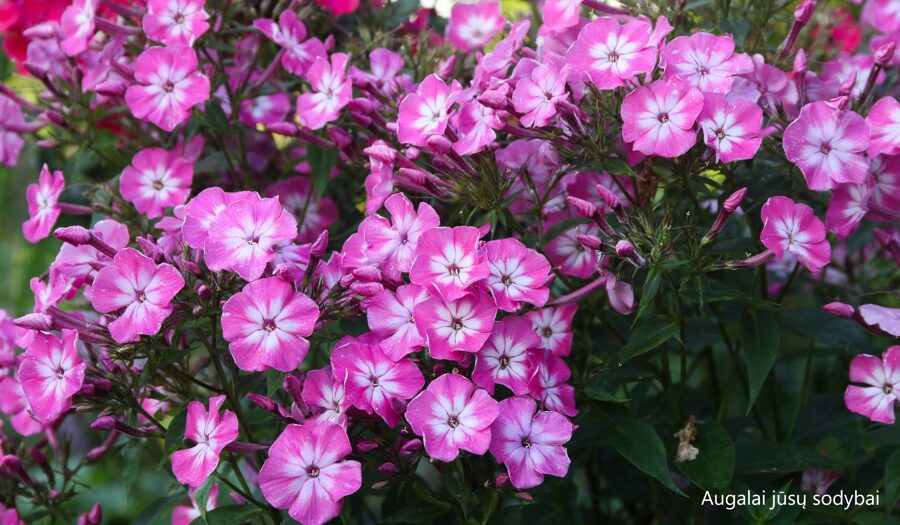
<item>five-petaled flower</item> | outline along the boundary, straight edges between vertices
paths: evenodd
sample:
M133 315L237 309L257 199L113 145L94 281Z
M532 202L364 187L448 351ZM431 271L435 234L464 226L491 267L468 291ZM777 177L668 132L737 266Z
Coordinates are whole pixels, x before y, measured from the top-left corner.
M188 403L184 438L195 443L192 447L174 452L171 457L173 473L179 482L193 488L201 486L218 466L220 455L226 446L236 440L238 433L238 420L233 411L227 409L220 414L222 407L226 400L226 396L220 395L208 399L209 411L198 400Z

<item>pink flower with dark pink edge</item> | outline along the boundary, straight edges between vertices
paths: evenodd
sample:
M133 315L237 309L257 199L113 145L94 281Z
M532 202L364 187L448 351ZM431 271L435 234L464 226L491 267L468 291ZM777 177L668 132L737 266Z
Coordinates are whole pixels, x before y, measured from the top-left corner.
M391 427L395 426L401 417L396 403L406 401L414 397L424 385L424 378L416 363L406 357L395 362L386 356L375 341L346 338L333 351L331 360L334 376L338 381L343 381L347 397L354 406L369 413L376 413Z
M512 397L499 402L500 414L492 426L492 437L490 451L497 461L506 465L511 484L519 490L535 487L543 483L545 474L564 478L571 463L564 445L571 439L574 427L564 416L552 411L538 410L535 400L528 397Z
M785 129L783 137L784 150L788 160L797 165L806 179L808 187L812 190L821 191L829 190L837 183L853 182L860 183L864 181L868 166L864 153L870 143L870 131L864 119L859 115L851 111L839 109L828 102L821 101L808 104L801 109L799 117Z
M434 459L445 462L453 461L459 454L460 449L482 456L488 450L491 440L491 425L498 416L498 403L485 390L476 388L474 384L463 376L453 373L440 376L430 383L427 388L408 404L405 416L415 434L422 436L426 452Z
M639 19L630 20L622 24L610 17L603 17L589 23L583 27L566 55L566 61L573 71L584 71L598 89L605 90L624 86L637 75L651 72L655 67L658 49L649 42L652 28L648 21Z
M210 81L205 75L197 71L198 63L195 52L189 47L179 45L164 47L149 47L134 62L134 76L136 83L131 85L125 92L125 100L134 117L154 123L164 130L171 132L177 126L190 118L193 106L200 104L208 100L210 92Z
M874 180L868 176L864 183L844 183L836 185L832 193L825 216L827 229L839 237L846 238L854 232L868 212L868 204L874 185Z
M484 257L477 249L481 234L478 229L470 226L460 226L452 228L446 227L431 228L421 234L415 252L415 257L409 276L412 283L421 285L434 290L447 300L455 300L469 293L471 285L484 279L489 275L490 271Z
M347 65L349 61L349 56L343 53L336 53L330 56L330 62L325 57L318 57L309 68L304 76L311 84L312 92L303 94L298 98L296 111L303 125L313 130L322 128L329 122L336 120L341 109L348 104L352 96L352 85L347 73Z
M283 67L289 72L301 77L305 76L307 70L318 57L326 57L327 53L323 44L320 40L313 38L306 40L307 31L304 25L299 19L295 11L286 8L280 15L277 23L270 19L261 18L254 20L253 27L260 31L284 50L282 61Z
M469 52L482 48L492 40L494 36L500 33L507 22L501 12L501 8L499 2L468 3L460 3L454 4L451 9L450 17L446 29L446 36L449 41L458 51Z
M543 306L549 298L549 283L552 275L550 265L544 256L513 238L488 241L482 249L490 272L485 281L495 298L498 308L508 312L514 312L520 309L522 303L529 303L539 307Z
M51 282L59 276L70 281L73 288L78 289L96 272L95 268L105 266L111 261L109 257L101 253L94 247L86 244L80 246L64 243L50 267L50 276ZM89 232L118 252L127 245L131 237L126 226L110 219L106 219L96 223Z
M760 237L761 242L775 253L779 260L789 253L795 256L811 272L817 272L831 261L831 248L826 238L825 224L817 218L811 207L782 196L773 196L761 207L761 216L764 224Z
M60 34L60 48L69 56L76 56L82 53L87 49L89 41L93 38L95 30L95 19L98 0L74 0L73 4L66 8L60 20L59 30Z
M62 341L54 335L40 332L35 333L20 364L16 375L29 406L32 417L43 424L54 421L72 406L72 397L81 390L87 365L77 354L77 332L70 330L62 330Z
M561 32L579 24L582 0L546 0L541 7L541 17L543 21L542 29L553 32Z
M43 429L43 424L35 420L29 412L29 405L21 384L17 378L12 376L0 376L0 413L6 414L10 416L9 421L13 429L22 436L27 436L39 433Z
M231 296L222 307L222 337L229 342L229 350L238 368L248 371L261 371L271 368L284 372L295 370L309 350L309 341L305 338L311 335L319 315L319 307L303 293L295 292L291 284L279 277L273 277L257 280L248 284L239 292Z
M8 166L13 166L17 164L20 152L25 143L19 132L14 130L10 130L9 127L24 125L25 121L24 117L18 104L7 97L0 95L0 164Z
M119 181L121 195L127 201L132 203L138 211L150 218L162 217L165 208L183 204L190 194L193 177L193 166L191 162L181 158L174 153L158 148L149 148L140 151L135 155L130 166L124 169Z
M754 65L748 54L734 53L735 45L734 40L730 35L718 36L704 32L699 32L688 36L680 36L665 45L661 57L665 71L665 78L677 77L685 80L705 93L728 93L736 76L752 73Z
M716 152L717 162L727 163L736 160L744 160L753 158L761 144L762 109L750 100L740 97L729 100L723 95L708 92L704 97L704 106L698 118L698 123L704 134L706 144Z
M880 99L873 105L865 121L871 131L871 140L868 150L868 156L873 157L880 154L891 155L900 154L900 103L893 97L887 96Z
M208 399L209 412L200 401L191 401L187 408L187 417L184 438L193 442L194 446L174 452L171 457L173 473L179 482L193 488L200 487L217 468L222 450L229 444L236 440L239 434L237 417L233 412L227 409L220 415L222 407L226 400L226 396L220 395Z
M571 372L567 364L559 357L548 351L532 353L535 372L529 383L529 393L534 397L542 402L545 408L573 418L578 412L575 403L575 388L565 383L571 378Z
M287 509L290 516L304 525L322 525L339 515L343 498L357 491L361 486L361 464L354 460L343 460L353 451L346 432L340 425L324 423L310 428L298 425L288 425L268 450L268 456L259 473L259 485L265 500L278 509Z
M547 125L557 115L556 105L567 99L566 83L569 75L569 67L558 69L551 64L542 64L532 70L527 78L523 78L518 81L511 98L515 110L521 114L520 121L524 127L539 127Z
M455 300L448 300L436 295L418 304L413 312L416 325L426 338L429 353L433 359L462 359L461 353L473 353L478 351L490 335L496 314L497 308L493 297L477 289L474 293Z
M347 424L347 410L351 404L345 393L344 383L334 378L333 371L331 365L327 365L323 368L309 371L303 384L302 393L302 399L314 413L307 421L312 422L324 422L338 424L346 428Z
M30 218L22 224L23 235L28 242L35 243L40 240L46 238L53 227L61 212L58 202L65 186L65 181L61 171L56 171L52 174L45 163L40 173L38 183L31 183L26 190L26 197Z
M876 326L885 332L895 337L900 337L900 309L894 308L889 308L873 304L866 304L860 306L858 310L863 320L867 324L871 326Z
M196 488L190 488L188 492L190 500L190 505L178 505L172 510L171 525L189 525L195 520L201 517L201 510L195 496ZM219 490L219 484L213 484L208 492L205 509L208 512L216 508Z
M178 45L193 46L194 42L210 28L208 21L209 15L204 8L206 0L148 0L147 5L147 12L142 19L142 24L145 34L153 41L161 42L167 46Z
M183 277L171 264L163 263L158 265L151 259L132 248L124 248L115 255L111 264L101 269L95 277L92 288L92 305L99 313L118 313L118 317L108 325L111 337L118 343L126 343L139 341L141 335L154 335L158 333L163 323L173 311L172 300L185 284Z
M677 157L687 152L696 142L696 133L693 126L703 107L703 94L684 80L676 79L666 79L653 82L647 87L638 87L623 99L621 111L623 120L622 137L627 142L632 142L634 149L647 155L655 155L668 158Z
M540 347L558 356L568 356L571 350L573 336L572 329L572 322L577 308L575 304L554 307L550 307L539 310L534 310L524 313L525 318L530 321L535 332L541 339Z
M473 381L492 395L494 394L494 384L506 385L515 395L524 395L528 393L528 383L533 373L530 351L539 347L542 341L532 328L531 323L524 318L511 316L496 322L490 336L476 355L476 362L472 375Z
M844 399L846 407L851 411L867 417L873 421L888 424L893 424L895 420L894 405L897 400L897 390L900 386L900 346L895 345L890 347L880 358L876 356L864 354L855 356L851 362L849 374L850 382L859 384L849 385L845 392Z
M420 203L417 210L404 193L396 193L387 198L384 205L390 215L390 221L382 216L372 215L362 232L368 246L365 254L373 261L377 261L384 272L399 279L399 274L410 272L419 244L419 240L424 233L440 225L440 219L434 209L427 203Z
M241 103L240 110L240 120L246 125L254 128L260 125L267 126L273 123L284 121L291 108L290 97L284 93L276 93L269 95L264 95L245 100Z
M267 187L265 193L266 197L278 197L284 208L296 218L301 219L297 241L303 243L315 241L319 235L338 220L339 212L336 203L328 197L319 197L308 176L294 176L282 180Z
M407 94L400 103L397 123L398 137L401 143L422 147L426 145L427 138L433 135L442 135L446 129L449 118L449 112L460 93L460 85L455 81L449 86L435 74L431 74L421 82L414 93Z
M586 249L577 238L578 234L597 236L600 232L599 227L593 224L583 224L572 228L560 234L546 245L546 252L552 264L563 274L583 279L587 279L597 272L599 259L597 251Z
M184 210L185 217L182 229L182 235L186 244L192 248L200 250L204 248L205 242L209 235L209 229L214 220L228 207L242 200L251 199L257 201L261 199L256 192L238 192L232 193L226 192L219 187L215 186L203 190L186 204Z
M293 240L297 235L297 221L291 214L285 211L277 198L241 200L225 208L209 226L209 236L205 241L204 254L207 265L213 271L229 270L236 273L249 282L261 278L267 264L275 258L274 246L279 243Z
M408 354L417 351L426 343L426 339L420 332L415 322L413 313L417 305L428 299L430 295L424 287L414 284L399 286L394 293L390 290L383 290L371 299L366 310L368 325L374 335L381 338L379 346L388 358L395 362Z

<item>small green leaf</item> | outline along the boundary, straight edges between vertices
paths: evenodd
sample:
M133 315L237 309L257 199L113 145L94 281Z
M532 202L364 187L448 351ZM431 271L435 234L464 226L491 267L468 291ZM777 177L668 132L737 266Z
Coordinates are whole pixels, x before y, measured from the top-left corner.
M182 443L186 426L187 410L182 410L174 416L166 430L165 437L165 446L167 453L170 453L177 449Z
M643 321L633 330L626 344L620 349L619 356L619 362L622 363L630 359L643 354L652 350L674 337L678 338L678 331L677 327L673 321L667 318L660 316L654 316Z
M626 417L620 419L610 432L609 438L611 443L618 452L640 470L656 479L672 491L680 495L686 495L673 483L666 457L666 452L663 442L652 426L641 420Z
M169 496L161 497L155 500L145 507L132 522L132 525L154 525L161 522L165 514L172 509L179 500L184 499L183 493Z
M780 341L780 333L778 329L778 317L774 312L766 310L761 310L753 312L747 312L741 319L740 328L741 338L743 345L743 352L747 367L749 385L747 415L751 411L760 390L775 362L778 354Z
M698 425L696 439L693 444L700 451L694 460L681 462L676 464L681 472L692 482L701 488L708 490L723 489L728 486L734 473L735 463L735 449L731 439L726 430L718 424L710 422L705 424Z
M589 397L597 401L605 402L620 403L628 402L629 398L625 397L624 394L616 393L610 389L605 380L599 377L596 377L591 380L585 388L585 394Z
M324 194L330 181L332 168L337 164L338 158L338 151L335 149L326 149L311 145L308 149L307 156L310 167L312 181L318 197L321 198Z
M610 174L616 176L629 176L634 177L636 175L632 168L623 160L615 158L608 158L603 163L603 168Z
M284 373L273 369L266 372L267 386L267 397L273 397L282 387L284 377Z
M654 300L660 288L662 280L662 276L658 270L654 268L649 271L647 278L643 286L635 319L635 323L647 313L654 304Z
M248 505L230 505L212 510L207 513L204 522L204 517L198 517L191 522L191 525L241 525L249 521L252 517L261 512L261 508L256 506Z

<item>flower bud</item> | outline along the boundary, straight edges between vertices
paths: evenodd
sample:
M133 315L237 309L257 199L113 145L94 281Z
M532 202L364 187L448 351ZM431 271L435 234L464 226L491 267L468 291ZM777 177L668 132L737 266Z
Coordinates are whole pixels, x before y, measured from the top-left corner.
M829 100L828 103L834 107L840 110L846 109L849 104L850 100L848 96L844 95Z
M385 164L392 164L396 161L397 151L381 141L377 141L377 142L367 147L362 151L368 156L374 158Z
M52 330L53 325L51 316L46 314L34 313L17 318L13 320L13 324L18 327L32 330L43 331L48 331Z
M48 22L37 24L25 29L21 34L30 40L39 39L48 39L56 37L58 32L58 26L56 23Z
M253 393L249 393L248 398L250 401L264 410L271 412L275 411L276 407L276 403L270 398L266 396L259 394Z
M323 43L326 50L330 53L334 50L335 46L335 39L333 34L329 34L328 36Z
M150 236L145 237L136 237L135 240L138 245L147 257L152 258L156 264L162 263L165 259L165 255L159 247Z
M209 286L205 285L206 284L201 284L197 289L197 293L198 297L202 300L209 300L212 296L212 291Z
M524 501L529 501L527 502L533 501L533 497L529 492L523 491L518 491L513 494L516 498L521 500Z
M876 49L874 56L875 64L883 68L890 64L894 56L896 49L896 42L889 42Z
M426 139L426 143L430 150L436 154L441 155L447 155L452 149L452 145L451 141L442 135L432 135Z
M377 282L361 282L357 281L350 285L350 290L354 293L366 297L373 297L379 293L384 289L383 285Z
M296 136L298 129L296 125L292 123L288 122L276 122L267 125L267 129L271 132L277 134L287 136Z
M116 426L116 422L115 418L111 416L105 415L106 416L101 416L94 420L90 425L93 430L102 431L107 431L114 430Z
M496 476L495 481L495 485L498 487L502 487L509 483L509 475L506 473L501 473Z
M507 85L502 86L494 89L487 90L477 97L477 101L486 107L496 110L504 110L509 106L508 93L509 89Z
M366 282L380 282L382 279L382 273L376 266L363 266L352 271L352 274L361 281Z
M40 466L44 466L48 464L48 460L46 456L40 449L36 447L32 447L29 451L29 456L34 464Z
M456 63L456 55L452 55L440 63L435 73L442 79L446 81L452 78L455 69Z
M347 105L348 110L357 112L363 115L370 115L374 110L372 102L365 98L356 98L350 100Z
M589 250L601 250L603 243L598 237L579 233L580 234L576 234L576 238L582 246Z
M387 477L392 477L399 473L399 469L394 463L390 462L382 463L378 468L379 472Z
M410 457L420 453L423 448L423 443L420 439L414 438L407 441L401 445L399 454L404 457Z
M402 167L398 169L398 174L407 179L414 184L422 186L427 182L427 175L422 171L418 169L412 168Z
M583 217L592 218L597 214L596 207L591 203L585 200L576 197L568 196L567 195L566 200L570 207L579 215Z
M102 520L102 508L100 504L96 503L91 509L88 513L88 518L91 524L92 525L99 525Z
M341 128L334 126L332 126L327 129L328 134L338 147L341 150L345 149L353 143L353 137L346 131Z
M361 440L356 443L357 452L362 453L366 453L379 448L378 442L367 440Z
M58 239L74 246L82 246L90 243L93 236L89 230L81 226L58 227L54 232L54 236Z
M747 192L747 187L743 187L729 195L723 204L723 210L730 214L730 213L734 213L741 204Z
M310 257L321 258L324 256L327 250L329 239L329 235L328 230L323 230L316 239L310 246Z
M838 94L845 97L850 95L856 82L857 76L857 71L853 69L850 73L847 78L839 87Z
M823 310L838 317L847 318L852 318L856 312L855 308L850 304L839 302L832 302L822 306Z
M817 6L817 2L814 0L804 0L795 8L794 15L794 19L798 24L803 25L807 24L811 19L814 12Z
M294 402L298 407L302 407L304 413L305 411L306 405L302 398L302 393L303 381L293 373L289 373L284 376L283 383L283 388L291 397Z
M615 249L618 256L629 259L631 262L637 266L642 267L646 265L646 260L637 253L635 247L630 241L623 239L617 242Z

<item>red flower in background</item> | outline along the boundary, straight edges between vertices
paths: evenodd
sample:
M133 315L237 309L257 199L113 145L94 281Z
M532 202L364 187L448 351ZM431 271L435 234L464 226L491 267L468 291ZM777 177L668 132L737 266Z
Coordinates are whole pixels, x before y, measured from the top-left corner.
M3 38L3 47L6 53L20 64L25 60L28 40L21 34L27 29L39 23L58 21L65 9L72 2L65 0L0 0L0 34Z

